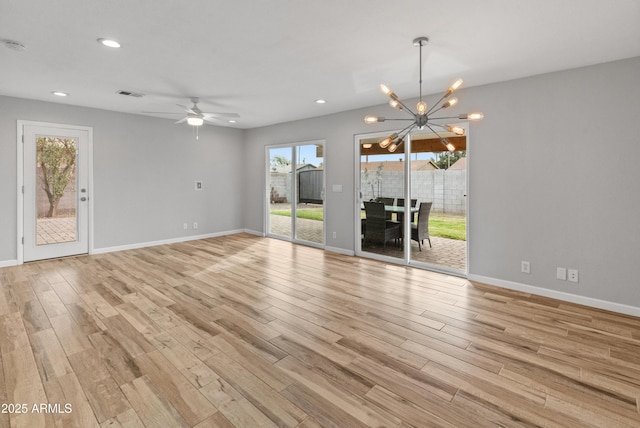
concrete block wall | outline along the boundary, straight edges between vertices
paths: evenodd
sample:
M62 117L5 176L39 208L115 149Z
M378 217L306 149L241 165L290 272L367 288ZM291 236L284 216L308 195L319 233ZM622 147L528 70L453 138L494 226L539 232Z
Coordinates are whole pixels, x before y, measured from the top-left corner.
M430 171L413 171L411 178L411 199L418 199L418 203L423 202L433 202L432 211L459 214L464 214L466 210L466 171L454 170L434 170ZM382 172L378 181L374 172L369 174L367 183L361 173L361 187L363 195L363 200L369 200L379 196L385 197L402 198L404 194L404 173L393 171Z

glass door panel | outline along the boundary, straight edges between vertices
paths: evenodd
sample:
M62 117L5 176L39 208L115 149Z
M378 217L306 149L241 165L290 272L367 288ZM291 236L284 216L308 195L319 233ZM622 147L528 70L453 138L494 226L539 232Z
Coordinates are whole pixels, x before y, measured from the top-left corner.
M267 148L268 166L267 190L269 197L269 204L267 216L267 234L271 236L312 245L324 245L324 204L325 184L323 159L324 155L324 141L305 143Z
M378 146L378 142L388 135L361 138L359 142L360 158L359 170L360 178L360 223L360 247L362 252L399 259L405 259L403 243L404 229L402 222L402 207L398 206L398 199L404 198L405 190L405 161L404 146L400 146L397 151L392 153Z
M324 244L324 193L323 144L309 144L295 146L296 158L296 175L295 186L297 193L295 212L295 239L320 244Z
M269 195L268 234L291 239L293 230L292 219L292 172L293 166L292 151L291 147L268 148L268 158L269 166L268 183Z
M410 186L410 201L419 209L411 221L411 238L409 248L409 258L412 263L428 265L439 269L466 274L467 270L466 219L467 172L466 165L466 137L457 137L443 133L440 134L450 140L458 150L449 153L436 135L429 133L416 133L411 135L410 165L411 169Z
M76 195L77 185L76 180L77 138L66 138L40 136L36 138L36 208L36 246L77 241L77 200Z

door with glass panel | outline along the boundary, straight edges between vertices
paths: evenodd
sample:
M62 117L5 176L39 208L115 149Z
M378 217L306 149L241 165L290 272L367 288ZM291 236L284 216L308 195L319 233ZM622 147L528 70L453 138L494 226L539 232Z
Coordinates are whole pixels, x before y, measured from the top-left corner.
M359 163L357 167L359 178L359 207L356 226L360 239L356 246L358 254L381 259L387 258L404 260L405 256L404 242L403 209L399 203L405 196L405 155L403 149L393 152L389 152L388 148L381 148L378 143L385 135L372 134L357 138L359 153Z
M357 136L356 141L360 156L357 168L359 175L359 208L355 228L357 232L356 253L363 256L388 260L463 275L467 273L467 189L466 136L457 136L447 132L437 134L415 132L407 136L403 144L393 152L379 144L389 132L382 134L369 134ZM455 150L449 152L440 137L446 138ZM378 220L382 212L385 216L384 221ZM375 206L378 211L369 210Z
M410 221L411 236L408 249L409 260L411 264L459 274L467 274L467 135L459 136L449 132L440 132L436 134L419 131L411 134L409 143L410 151L409 159L410 169L409 204L418 210L412 214ZM449 151L440 138L444 137L453 150ZM458 125L466 129L466 123Z
M324 244L324 191L325 187L324 164L324 142L319 141L291 145L271 146L266 148L267 170L267 191L266 228L268 236L319 246Z
M88 155L90 135L90 128L68 127L53 125L34 125L24 123L22 127L23 191L23 261L31 261L87 253L89 249L89 159Z

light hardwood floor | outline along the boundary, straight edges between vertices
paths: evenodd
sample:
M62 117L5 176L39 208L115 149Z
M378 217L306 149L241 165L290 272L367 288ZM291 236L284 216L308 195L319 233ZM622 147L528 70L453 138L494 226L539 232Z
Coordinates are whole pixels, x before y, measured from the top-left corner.
M507 427L532 426L605 427L640 426L640 319L473 283L455 277L338 254L270 239L241 234L226 237L106 254L45 261L0 269L0 403L14 414L0 413L1 427L284 427ZM27 404L27 412L19 414L9 404ZM41 403L51 405L48 413L33 412Z

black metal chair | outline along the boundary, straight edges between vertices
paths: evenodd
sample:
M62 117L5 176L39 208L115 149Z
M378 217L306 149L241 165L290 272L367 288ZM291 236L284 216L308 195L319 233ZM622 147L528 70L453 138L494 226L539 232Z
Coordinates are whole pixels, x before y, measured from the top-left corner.
M377 202L365 201L364 203L366 218L366 224L364 236L364 243L381 243L385 247L388 241L393 240L397 243L401 236L401 225L396 222L386 220L385 204L382 202Z
M432 204L431 202L422 202L419 207L418 214L417 224L411 223L411 239L417 241L419 246L420 252L424 239L428 240L430 248L432 247L429 235L428 224L430 211Z

